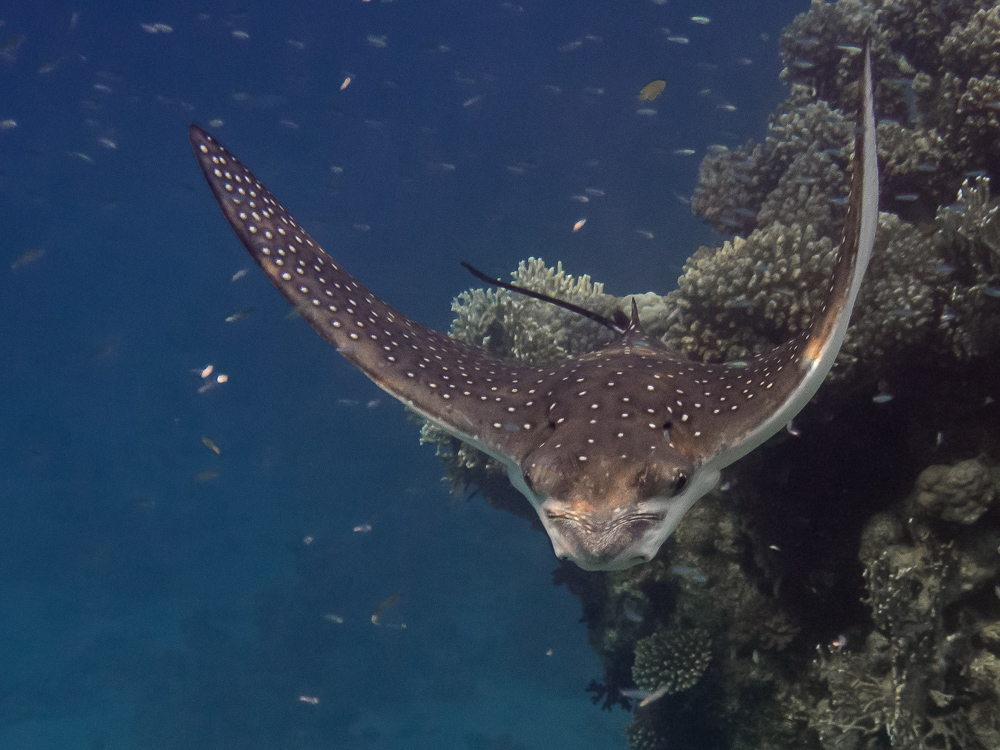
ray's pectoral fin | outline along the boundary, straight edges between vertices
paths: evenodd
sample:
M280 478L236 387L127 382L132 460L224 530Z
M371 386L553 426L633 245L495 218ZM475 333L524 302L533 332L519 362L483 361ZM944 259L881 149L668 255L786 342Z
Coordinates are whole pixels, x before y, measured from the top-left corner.
M721 468L748 453L786 425L813 397L832 367L846 335L851 315L873 248L878 219L879 186L870 45L866 40L863 55L863 70L858 107L853 166L845 224L824 303L809 332L750 362L750 367L742 373L747 391L757 399L728 421L726 428L718 436L713 462Z
M412 321L382 301L326 254L256 177L211 135L192 123L188 133L197 161L226 219L254 261L288 301L319 335L383 389L450 433L509 464L518 462L530 449L547 425L542 403L523 396L532 386L517 387L541 376L538 370L501 360Z

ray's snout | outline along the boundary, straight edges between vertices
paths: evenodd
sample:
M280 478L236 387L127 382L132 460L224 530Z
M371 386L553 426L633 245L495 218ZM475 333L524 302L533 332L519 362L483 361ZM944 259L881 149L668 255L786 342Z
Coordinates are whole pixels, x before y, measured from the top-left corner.
M658 545L651 531L662 523L663 517L654 513L632 513L625 515L616 514L603 518L593 514L579 516L563 511L551 501L544 504L540 513L556 554L561 559L569 559L585 570L619 570L650 560L656 553Z

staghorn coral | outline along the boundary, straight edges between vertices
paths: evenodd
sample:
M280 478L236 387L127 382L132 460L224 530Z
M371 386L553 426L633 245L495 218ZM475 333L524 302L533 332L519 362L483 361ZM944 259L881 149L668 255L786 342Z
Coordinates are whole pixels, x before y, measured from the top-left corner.
M676 627L666 631L660 631L638 641L635 647L635 661L632 668L633 679L640 689L652 691L663 689L667 695L682 692L694 686L705 672L712 658L711 640L707 632L699 627L685 628Z

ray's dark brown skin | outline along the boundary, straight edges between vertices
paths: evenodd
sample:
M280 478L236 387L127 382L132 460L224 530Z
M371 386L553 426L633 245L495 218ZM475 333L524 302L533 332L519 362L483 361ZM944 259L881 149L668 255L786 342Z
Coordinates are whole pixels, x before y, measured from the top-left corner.
M851 187L844 233L824 303L810 331L739 367L690 361L645 334L635 313L627 325L606 321L619 334L613 343L587 355L542 367L501 359L416 323L381 300L325 253L256 177L210 134L191 124L189 135L198 163L222 211L243 245L274 285L319 335L383 389L441 428L503 462L513 485L534 505L558 555L588 569L619 569L651 559L691 505L718 483L721 469L748 453L790 422L818 389L838 353L871 251L877 222L878 181L870 62L866 43Z

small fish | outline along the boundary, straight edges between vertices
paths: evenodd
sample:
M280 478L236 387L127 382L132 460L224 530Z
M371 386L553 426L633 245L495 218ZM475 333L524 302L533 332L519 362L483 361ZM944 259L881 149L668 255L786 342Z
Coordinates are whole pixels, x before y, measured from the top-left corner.
M476 104L482 100L483 96L481 95L477 95L470 98L463 102L462 106L466 108L470 107Z
M110 139L102 137L97 139L99 144L108 149L113 150L117 149L117 143Z
M379 619L382 614L400 600L402 594L394 594L379 604L371 616L371 620L372 624L377 626L380 625Z
M829 198L829 204L840 206L848 204L848 199L845 195L845 197L841 197Z
M744 296L742 295L726 301L724 307L732 309L744 309L750 307L750 301Z
M696 150L691 148L680 148L682 149L677 149L673 151L673 155L682 155L687 156L696 154Z
M638 707L641 708L646 706L658 700L667 694L671 686L670 684L665 684L649 694L638 703Z
M319 698L314 696L302 695L298 695L298 701L306 703L310 705L317 705L319 702Z
M627 699L639 701L644 699L650 695L650 691L635 688L633 689L619 689L619 694Z
M218 477L221 472L211 470L198 473L194 478L194 482L204 482L212 480Z
M588 203L590 199L585 195L573 195L569 199L582 203Z
M346 76L340 86L340 91L345 90L349 86L352 81L352 76Z
M819 40L815 38L811 37L805 37L794 40L799 44L803 46L815 46L819 45Z
M636 114L644 116L653 116L657 114L657 110L652 108L641 108L636 110Z
M647 230L641 229L637 229L636 232L638 234L649 240L654 240L654 234Z
M605 195L605 191L601 189L591 187L587 187L584 192L591 196L598 197L602 197Z
M729 112L733 112L737 111L737 106L729 103L724 103L723 104L719 104L716 108L723 111Z
M665 89L666 81L662 79L657 79L648 83L638 92L638 101L654 101Z
M903 202L913 202L919 200L919 194L915 193L901 193L895 195L895 200Z
M584 226L586 222L586 218L582 218L576 222L573 226L572 231L577 232Z
M983 288L983 290L986 295L995 298L1000 298L1000 287L988 285Z
M45 255L45 250L42 248L34 248L25 251L12 262L10 267L12 271L16 271L23 267L40 259Z
M690 40L686 37L682 36L668 36L666 40L673 43L682 44L689 44Z
M364 534L368 533L372 530L372 526L366 523L354 526L352 530L355 533L360 533Z
M872 402L876 404L884 404L889 402L893 399L893 395L888 393L881 392L872 397Z
M37 70L37 74L45 74L50 73L56 70L62 62L62 58L54 58L44 62Z
M16 128L18 124L16 120L7 118L9 119L0 120L0 130L8 130Z
M853 53L858 53L862 52L862 48L860 46L848 44L838 44L834 48L843 51Z
M256 310L252 307L247 307L239 310L225 318L225 322L230 323L235 322L252 314Z
M89 155L85 153L81 152L70 152L70 155L75 156L80 159L90 164L94 164L94 159Z
M563 53L572 51L577 49L583 44L582 40L574 40L574 41L560 45L556 50Z
M221 450L211 439L204 435L201 439L204 445L211 450L217 455L221 455Z
M792 63L792 67L802 70L807 70L815 67L815 63L811 61L799 59L800 60L796 60Z
M335 624L344 624L344 618L337 614L332 613L322 614L323 619Z
M697 24L704 25L709 24L711 19L706 16L693 16L690 20Z
M242 30L236 29L231 32L232 37L242 40L247 40L251 37L248 33Z
M231 282L234 282L242 278L247 274L248 270L247 268L243 268L235 272L231 278Z
M10 60L14 60L17 53L26 38L23 34L16 34L4 40L0 45L0 56Z
M634 602L627 600L623 607L623 613L628 620L634 623L640 623L644 620L642 614L638 611Z

